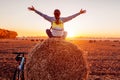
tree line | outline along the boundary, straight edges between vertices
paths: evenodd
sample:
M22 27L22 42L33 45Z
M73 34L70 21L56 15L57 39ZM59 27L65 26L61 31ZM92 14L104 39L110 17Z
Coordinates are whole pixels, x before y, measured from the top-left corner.
M17 32L9 30L1 29L0 30L0 37L1 39L8 38L16 38L17 34L18 36Z

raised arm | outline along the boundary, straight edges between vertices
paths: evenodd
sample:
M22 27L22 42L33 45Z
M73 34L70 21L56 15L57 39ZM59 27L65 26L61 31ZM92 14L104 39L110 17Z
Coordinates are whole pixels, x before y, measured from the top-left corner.
M44 14L41 12L37 10L32 6L33 7L28 7L28 10L33 11L42 17L50 22L52 22L52 20L53 18L45 14Z
M86 12L86 10L82 10L81 8L80 12L77 13L67 17L63 17L62 20L64 22L65 22L69 21L78 16L81 14L87 13Z

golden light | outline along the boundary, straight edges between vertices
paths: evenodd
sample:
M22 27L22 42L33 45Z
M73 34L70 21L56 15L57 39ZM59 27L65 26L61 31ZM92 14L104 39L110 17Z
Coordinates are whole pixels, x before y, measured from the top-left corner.
M70 27L65 27L65 31L67 31L67 37L71 38L69 37L75 37L76 35L75 36L76 33L74 29Z

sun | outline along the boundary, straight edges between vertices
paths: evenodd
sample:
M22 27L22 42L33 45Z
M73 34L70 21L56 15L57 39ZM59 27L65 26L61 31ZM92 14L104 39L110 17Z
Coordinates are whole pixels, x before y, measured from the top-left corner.
M69 38L77 36L75 34L75 30L69 27L67 27L66 26L65 31L67 31L67 37Z
M70 37L75 37L75 33L71 30L69 31L67 31L67 36Z

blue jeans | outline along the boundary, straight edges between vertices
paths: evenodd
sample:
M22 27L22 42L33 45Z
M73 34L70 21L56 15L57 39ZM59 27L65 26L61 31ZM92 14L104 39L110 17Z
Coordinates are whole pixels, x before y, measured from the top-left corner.
M49 38L56 37L54 36L53 36L50 30L51 29L46 29L46 32ZM64 35L60 37L63 38L65 39L67 35L67 33L68 32L64 31ZM58 35L58 37L59 37L59 36Z

